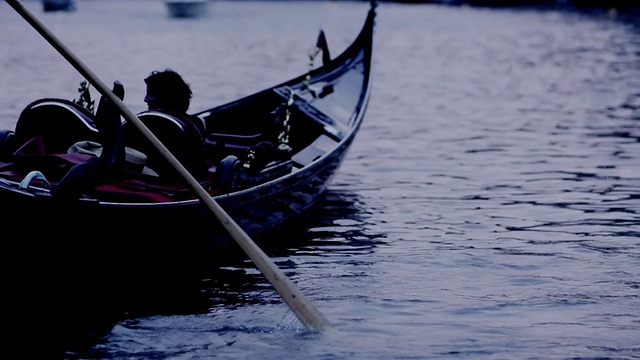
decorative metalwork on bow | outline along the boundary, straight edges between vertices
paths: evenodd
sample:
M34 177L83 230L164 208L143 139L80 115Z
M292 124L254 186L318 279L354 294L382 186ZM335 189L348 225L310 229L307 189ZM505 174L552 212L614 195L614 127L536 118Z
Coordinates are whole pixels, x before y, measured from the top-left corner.
M78 100L74 99L73 102L87 109L92 113L94 113L94 109L95 101L91 98L89 82L83 79L80 83L78 90L79 94L80 94Z

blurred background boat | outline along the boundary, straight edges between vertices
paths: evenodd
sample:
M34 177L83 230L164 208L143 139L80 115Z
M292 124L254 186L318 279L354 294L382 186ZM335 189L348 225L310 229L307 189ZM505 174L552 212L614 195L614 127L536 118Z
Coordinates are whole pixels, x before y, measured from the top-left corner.
M207 16L208 10L209 0L165 0L166 5L168 9L170 17L191 18Z
M43 9L45 12L60 11L76 11L75 0L43 0Z

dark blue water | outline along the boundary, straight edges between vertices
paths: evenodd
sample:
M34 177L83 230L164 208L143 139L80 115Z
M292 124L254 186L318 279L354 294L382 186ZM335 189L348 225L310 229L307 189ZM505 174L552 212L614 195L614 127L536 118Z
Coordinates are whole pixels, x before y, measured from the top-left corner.
M637 19L615 11L572 12L560 10L498 9L381 3L378 9L373 93L364 125L335 181L319 206L288 228L256 239L335 327L323 333L308 333L265 279L241 254L207 270L196 289L173 287L168 279L157 279L139 291L122 294L119 311L95 310L71 322L66 315L41 315L49 299L43 294L29 322L50 321L20 350L26 359L36 349L63 349L67 358L160 359L254 358L267 359L417 359L430 358L496 359L533 358L570 359L640 359L640 26ZM106 83L119 78L127 87L126 103L135 111L143 110L143 79L151 70L170 67L182 73L194 88L193 111L220 104L280 82L308 70L307 53L322 27L335 55L354 38L366 16L367 2L288 2L212 1L208 18L192 20L169 19L161 0L84 0L75 13L42 13L39 1L25 4ZM80 76L5 3L0 4L0 84L0 125L10 129L22 108L39 97L75 98Z

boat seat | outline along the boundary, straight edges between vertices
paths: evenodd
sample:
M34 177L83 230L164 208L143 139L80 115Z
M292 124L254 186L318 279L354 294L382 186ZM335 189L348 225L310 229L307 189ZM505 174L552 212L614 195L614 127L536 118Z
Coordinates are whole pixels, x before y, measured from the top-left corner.
M249 150L259 144L270 143L276 145L280 145L280 136L284 129L284 124L286 104L281 102L267 109L262 113L240 114L235 114L235 116L220 117L215 119L205 139L205 144L209 153L213 159L219 160L228 155L234 155L241 158L244 157Z
M215 188L226 192L248 188L282 176L291 172L293 168L293 161L286 159L266 159L265 163L261 164L256 164L250 167L245 166L247 163L234 155L228 155L215 167L211 169L213 172L211 177Z
M323 155L329 152L338 145L338 141L337 141L331 137L324 135L320 135L315 141L301 151L293 155L292 158L293 162L296 167L301 168L313 162L319 158Z
M11 156L17 149L15 141L15 132L10 130L0 130L0 162L8 160Z
M243 135L211 133L205 137L205 144L207 151L216 162L229 155L233 155L241 158L252 146L259 143L264 139L263 134Z
M79 105L65 99L40 99L29 104L21 113L15 126L15 144L21 145L38 136L44 137L48 148L46 152L55 153L66 153L68 148L78 141L84 140L99 141L99 133L93 120L94 116L91 112Z
M137 115L140 120L196 179L201 179L207 177L207 163L204 142L200 133L192 122L179 116L154 110L143 112ZM148 167L154 170L161 176L170 176L174 177L178 174L173 167L146 137L132 123L126 123L123 129L126 146L136 149L146 154Z

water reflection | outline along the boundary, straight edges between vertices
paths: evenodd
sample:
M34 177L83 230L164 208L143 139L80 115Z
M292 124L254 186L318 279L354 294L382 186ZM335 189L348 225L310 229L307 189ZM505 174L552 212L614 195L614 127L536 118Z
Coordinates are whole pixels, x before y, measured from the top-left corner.
M608 117L613 119L628 120L640 120L640 93L636 94L632 94L619 105L615 106L608 107L604 112ZM640 65L637 61L635 66L638 66L638 75L640 78Z
M259 241L264 240L267 246L264 250L278 257L293 257L301 255L310 256L330 256L337 253L344 254L352 254L372 252L378 244L382 243L386 235L371 230L369 215L366 205L356 192L329 189L316 205L297 219L260 237ZM281 239L284 241L270 241L273 239Z
M139 258L139 265L114 260L111 265L106 263L90 266L83 262L71 262L51 273L49 268L50 262L43 259L42 267L32 269L36 275L26 275L3 280L3 286L10 290L2 305L6 328L11 330L3 339L4 346L12 345L22 349L35 342L42 344L38 348L39 356L50 358L72 358L78 355L100 357L99 345L104 339L114 337L113 331L135 330L139 319L161 315L168 316L207 314L258 304L280 304L282 300L265 278L241 250L232 248L214 260L202 259L195 265L187 256L184 261L164 264L171 270L162 271L162 263ZM343 191L328 191L319 203L302 216L254 239L284 272L293 277L297 271L310 272L336 262L335 257L372 253L385 235L367 232L367 211L357 194ZM299 264L290 259L307 259ZM97 266L110 271L96 271Z
M135 267L116 261L96 265L105 271L100 271L87 263L61 258L59 263L42 258L41 262L32 262L28 273L18 274L14 273L2 278L3 295L0 307L4 330L1 342L4 349L14 349L35 358L74 358L74 354L87 351L108 334L114 324L123 319L163 314L204 313L209 306L199 289L199 282L192 271L162 271L142 258L139 266ZM147 266L151 266L155 275L149 272Z
M300 216L255 238L256 242L283 272L297 284L308 297L318 296L315 289L309 289L305 286L315 278L327 278L350 275L336 271L336 264L343 262L368 261L366 257L357 257L374 252L376 247L384 242L385 235L369 230L367 208L356 193L342 191L328 190L316 205ZM203 278L203 292L208 298L211 313L218 309L226 313L231 309L259 304L282 305L282 300L264 276L247 257L237 248L211 266ZM262 318L270 318L262 314ZM248 323L256 323L254 319Z

